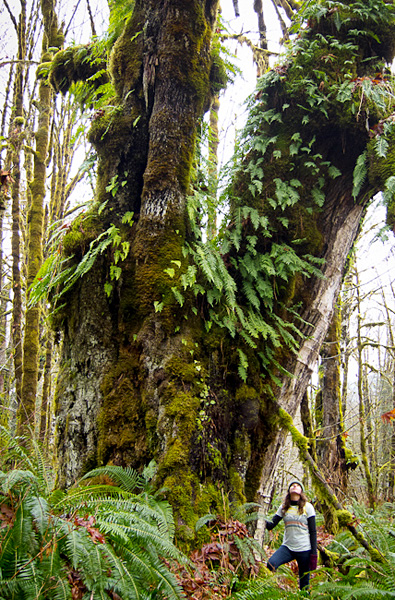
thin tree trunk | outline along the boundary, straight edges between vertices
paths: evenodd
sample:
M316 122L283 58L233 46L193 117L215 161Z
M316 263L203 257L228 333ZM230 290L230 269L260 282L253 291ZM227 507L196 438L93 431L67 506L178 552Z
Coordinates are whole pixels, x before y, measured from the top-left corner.
M316 463L317 462L316 441L314 433L313 422L312 416L309 404L309 396L306 390L302 399L300 408L302 425L303 425L303 430L305 437L309 439L309 451Z
M376 502L372 477L369 464L369 460L366 436L366 417L364 391L364 371L363 356L364 346L362 338L362 328L363 318L361 312L362 308L361 304L360 283L358 272L356 270L356 287L357 309L357 351L358 373L358 389L359 411L360 433L360 441L361 455L367 487L369 507L375 508Z
M294 377L285 380L277 398L280 406L287 406L287 411L293 419L302 399L318 358L320 349L324 340L332 318L333 302L339 295L342 282L342 273L338 266L344 263L358 232L363 211L363 206L354 205L346 216L338 222L338 229L327 248L324 270L324 279L316 281L314 291L312 295L311 314L309 321L316 325L313 335L302 342L295 365L292 369ZM286 436L285 432L279 431L269 446L265 456L272 457L263 464L260 486L260 492L264 495L268 494L277 466L277 462Z
M326 480L325 477L311 456L307 449L308 445L308 440L296 429L290 416L287 412L279 407L279 412L283 427L291 434L293 442L298 449L300 458L308 467L312 478L313 484L321 497L326 497L328 503L332 505L342 526L347 528L355 538L359 544L363 546L374 560L380 562L387 562L386 557L366 538L362 532L358 530L355 524L355 517L348 510L344 510L342 505L337 498L333 490Z
M317 450L325 475L332 488L345 494L347 489L347 467L344 449L345 445L342 436L344 432L343 423L340 371L341 367L340 334L341 323L339 307L336 305L331 325L321 351L322 363L322 436L317 442Z
M352 271L349 265L344 281L341 298L341 347L342 363L343 377L341 394L342 404L341 408L343 417L346 415L347 407L348 382L349 360L352 353L350 331L350 319L352 308L351 288L352 284Z
M395 420L390 422L392 431L390 437L389 458L388 479L387 477L388 486L384 495L388 502L393 502L395 499ZM392 373L392 410L395 410L395 361L394 357L395 353L395 338L392 325L390 310L383 289L382 292L383 302L386 313L389 343L392 349L390 353L389 352L391 358L388 371ZM391 283L392 298L395 299L395 291Z
M395 421L392 421L391 426L392 429L390 447L390 463L388 473L388 491L387 498L389 502L393 502L395 498ZM395 410L395 367L394 370L392 388L393 410Z
M254 10L257 16L258 20L259 42L260 48L267 50L268 47L267 42L267 33L262 4L262 0L254 0L254 5L253 3ZM260 72L258 76L263 75Z
M32 198L28 221L29 225L27 257L27 290L32 285L42 263L42 256L44 213L44 200L46 192L46 166L51 115L53 104L53 92L46 80L41 79L39 86L38 99L38 122L35 136L36 146L34 154L34 167L33 180L30 184ZM41 309L39 303L32 307L28 304L26 312L23 357L22 397L19 413L19 433L26 432L29 427L33 427L36 403L38 375L39 331ZM44 32L41 62L47 62L51 55L47 48L60 48L64 38L59 31L53 0L42 0L41 5L44 24Z
M213 99L209 115L209 192L208 219L207 234L209 239L213 239L217 231L217 218L216 203L218 183L218 150L219 142L218 119L220 104L219 96L216 94Z
M50 404L51 392L51 376L52 356L53 348L51 332L48 329L47 334L45 353L45 359L42 392L42 399L40 413L39 438L43 443L45 449L48 449L50 436L51 416L51 408Z
M11 145L11 160L13 181L11 190L12 204L12 232L11 237L12 271L13 313L11 330L13 350L16 401L19 408L22 395L22 333L21 329L22 315L22 285L20 267L21 256L20 247L20 200L21 178L21 155L24 123L23 108L24 73L23 61L26 57L26 2L21 0L21 11L18 23L18 62L16 66L12 118L9 137Z
M9 185L0 186L0 394L3 399L3 406L5 402L4 394L5 390L6 354L7 343L6 336L6 330L7 322L6 318L7 304L9 299L6 293L5 279L6 279L3 251L3 245L4 241L3 237L4 217L4 210L9 200ZM6 133L6 120L8 107L12 91L13 67L11 66L5 92L0 131L0 136L5 137ZM5 173L9 171L9 153L8 159L4 169ZM0 157L0 169L2 166L2 162ZM8 410L7 412L7 421L8 419Z

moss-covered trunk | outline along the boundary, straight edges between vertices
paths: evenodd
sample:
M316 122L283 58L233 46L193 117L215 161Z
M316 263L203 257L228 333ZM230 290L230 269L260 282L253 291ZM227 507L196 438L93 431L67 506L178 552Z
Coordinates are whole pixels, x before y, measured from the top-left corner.
M231 217L219 252L214 244L198 245L193 260L183 252L184 244L196 242L186 209L198 118L209 105L211 64L210 45L218 2L210 0L139 1L112 51L110 65L118 103L95 117L90 136L99 154L97 208L79 218L64 240L64 251L76 260L87 254L90 240L109 240L107 251L97 257L93 267L66 293L67 307L57 314L64 335L62 364L57 393L57 432L61 482L67 486L84 470L98 463L112 462L140 467L154 458L158 465L156 484L165 486L178 515L179 535L191 541L197 515L215 510L223 486L234 500L253 499L259 487L267 486L282 445L278 404L293 415L302 399L331 320L334 301L338 297L347 255L356 237L366 203L388 178L388 160L380 170L365 123L368 116L373 127L383 116L349 78L370 78L389 51L387 45L366 62L367 49L355 33L352 52L345 41L350 27L340 31L336 47L336 25L332 10L321 21L312 19L286 64L267 74L260 83L247 127L248 133L230 188ZM355 182L354 169L362 154L370 174ZM124 261L119 260L120 243L114 241L117 234L124 243ZM309 88L303 79L307 72L313 84ZM381 25L395 22L383 14ZM332 67L327 55L336 57L336 67Z
M120 110L108 111L94 122L89 135L100 156L97 195L99 203L108 202L100 217L92 212L80 226L93 237L114 223L130 245L129 255L122 265L122 276L109 299L103 290L110 265L101 259L68 298L62 368L58 385L58 450L63 483L70 483L79 472L93 464L110 461L138 466L155 457L162 462L162 481L178 466L180 481L191 488L190 456L191 442L205 384L199 381L199 361L192 356L199 339L176 302L170 289L171 277L164 270L173 267L177 272L186 262L182 252L187 230L185 203L191 172L198 123L210 99L211 40L216 19L217 0L188 2L136 2L133 14L113 49L110 64ZM77 226L65 242L72 253L80 251L81 233ZM123 215L134 212L133 226L121 222ZM155 302L167 304L163 310L155 312ZM114 195L105 190L111 179L114 185Z
M317 440L317 452L325 474L332 487L338 493L346 494L348 481L348 471L350 467L347 463L345 440L342 436L344 432L344 425L342 409L341 384L341 373L340 331L341 325L339 308L337 304L331 322L325 342L321 351L322 369L322 428L320 436Z
M359 421L360 445L362 464L366 482L369 506L373 509L376 507L376 500L372 475L370 465L371 458L368 448L366 427L367 417L365 404L366 400L365 396L366 388L364 384L365 376L364 353L366 344L363 340L362 335L363 316L361 312L362 308L361 302L360 281L358 271L356 274L357 317L357 349L358 379L357 384L358 392L359 414Z
M51 117L53 108L53 91L46 80L40 79L37 105L38 111L38 126L35 135L35 141L33 181L30 182L31 202L28 218L27 286L29 290L42 264L43 248L44 202L46 191L46 168ZM23 343L22 394L18 418L18 428L20 433L25 433L34 426L38 376L40 308L37 304L30 307L28 303L25 318L24 339ZM50 0L42 0L41 5L44 27L41 62L49 62L54 48L60 48L63 42L63 36L59 29L55 9L55 4Z
M23 96L25 77L24 61L26 57L26 2L21 2L21 10L17 26L18 42L18 62L16 66L13 97L12 122L10 127L11 165L13 181L11 189L12 207L12 225L11 242L12 264L12 287L13 297L12 330L13 358L16 400L18 405L21 399L22 379L22 332L21 328L22 318L22 292L20 263L21 259L20 240L21 229L20 218L21 166L21 155L24 136Z

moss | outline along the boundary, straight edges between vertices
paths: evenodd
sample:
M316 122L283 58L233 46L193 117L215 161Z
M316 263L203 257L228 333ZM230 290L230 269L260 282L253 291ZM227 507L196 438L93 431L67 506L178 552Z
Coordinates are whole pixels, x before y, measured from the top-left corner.
M138 466L148 461L146 431L144 425L147 408L139 393L139 366L138 359L130 352L124 351L102 380L101 389L103 400L98 417L98 438L97 445L98 463L102 464L111 461Z
M342 443L342 444L344 455L346 462L346 467L351 469L355 469L360 463L360 457L352 452L352 450L351 450L345 446L345 443L343 438Z
M152 312L154 301L163 302L164 308L160 316L160 320L165 331L170 334L174 334L174 329L180 322L180 308L170 288L177 284L176 280L170 278L166 271L172 264L173 260L185 263L185 259L182 253L182 241L180 231L183 227L179 229L150 238L145 237L137 239L134 247L136 257L144 256L144 261L139 266L135 279L135 286L136 302L139 308L139 313L141 318Z
M336 514L338 521L340 527L346 527L351 524L352 524L354 520L354 516L347 510L338 510L337 509Z
M380 563L386 562L383 556L378 550L374 548L370 548L370 552L369 552L372 559Z
M290 432L293 442L300 450L303 454L309 450L309 440L304 435L300 433L294 425L292 418L284 409L280 408L279 411L280 422L280 426Z
M320 548L320 555L325 566L328 567L332 568L337 567L340 556L340 554L329 550L325 547L321 547L323 548Z
M170 377L178 379L186 383L193 383L200 374L197 370L195 364L190 362L187 360L180 360L180 357L173 356L166 364L166 372Z
M186 445L182 439L175 438L170 444L168 449L164 457L161 462L160 466L158 470L158 475L162 477L164 473L170 473L174 470L181 466L186 467L189 461L189 454L190 448Z
M176 516L176 536L180 545L183 550L191 549L194 545L195 541L195 525L198 517L192 500L194 496L195 491L199 486L197 479L187 469L182 472L178 470L164 480L164 486L168 500L172 506Z
M63 254L67 257L75 255L77 258L81 258L88 248L90 243L102 232L102 227L98 215L94 209L87 213L83 213L76 218L63 238L62 245Z
M258 394L255 388L250 386L246 384L244 384L238 388L236 392L235 397L236 402L241 403L242 403L249 400L256 399Z
M243 505L246 501L244 483L243 479L234 467L230 467L229 472L229 479L231 490L232 497L234 496L238 504Z
M98 57L94 44L86 45L72 46L56 53L52 61L49 77L50 83L56 92L66 93L74 82L81 81L88 81L93 87L97 88L109 81L106 57Z
M210 513L230 516L230 510L228 498L218 486L208 482L202 484L194 473L188 467L181 470L176 470L163 480L163 488L166 492L166 497L173 507L176 518L176 537L181 550L188 552L192 549L201 547L202 544L208 542L210 537L206 528L202 528L196 533L195 526L198 518Z
M226 468L223 455L221 451L208 441L207 444L207 460L213 471L217 471L226 472Z
M122 98L133 88L140 88L138 81L141 75L142 67L143 45L143 37L142 32L143 28L142 15L139 15L136 9L132 16L126 23L122 33L114 45L110 56L109 65L109 70L118 98Z
M188 424L193 425L196 420L197 409L199 408L201 401L200 397L195 397L193 394L179 391L166 406L165 415L170 418L175 419L178 424L183 421L188 429ZM188 435L188 431L184 432Z

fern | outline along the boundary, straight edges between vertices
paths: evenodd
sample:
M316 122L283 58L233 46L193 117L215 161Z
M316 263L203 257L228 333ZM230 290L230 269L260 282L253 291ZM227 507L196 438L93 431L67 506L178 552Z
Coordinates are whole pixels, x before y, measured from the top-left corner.
M142 488L144 484L144 479L134 470L130 468L125 468L114 465L109 465L100 467L93 470L83 476L80 481L86 481L84 480L103 476L107 476L124 490L128 492L132 492L139 488Z
M395 176L391 176L386 179L384 190L383 193L383 197L384 201L387 206L392 202L395 196Z
M0 595L1 599L48 600L74 597L73 578L77 577L80 587L89 598L108 598L114 591L125 600L145 599L147 586L151 586L157 596L177 600L183 595L178 583L162 559L185 561L184 557L173 544L174 524L170 507L166 502L158 500L146 491L134 493L135 489L146 487L147 481L131 470L113 466L97 469L86 475L81 483L67 493L56 493L44 486L49 493L47 497L40 496L39 490L46 470L39 460L37 473L19 469L0 474L3 494L3 509L8 518L0 530ZM117 485L87 485L86 480L101 476L110 477ZM24 456L25 450L20 448L19 456Z
M243 351L239 348L238 349L239 359L239 363L238 370L240 378L245 382L247 379L248 360L247 357Z
M355 551L355 545L348 532L341 532L327 549L336 551L343 556L342 564L343 564L342 572L332 569L321 569L321 575L327 574L327 581L321 581L312 587L311 597L332 600L359 599L370 600L374 598L390 599L395 597L395 540L390 533L391 522L394 508L393 504L387 503L383 505L373 513L368 512L365 508L353 502L352 510L359 522L359 526L370 541L384 558L383 562L376 562L361 548Z
M367 152L365 151L357 158L356 165L354 169L353 178L353 189L352 194L354 199L356 199L362 188L365 182L367 175Z

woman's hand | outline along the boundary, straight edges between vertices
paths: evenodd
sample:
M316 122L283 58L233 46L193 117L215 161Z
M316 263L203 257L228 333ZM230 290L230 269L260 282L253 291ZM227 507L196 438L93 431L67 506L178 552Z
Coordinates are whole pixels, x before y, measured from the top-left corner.
M309 570L312 571L316 569L317 567L317 554L310 554L309 565Z

